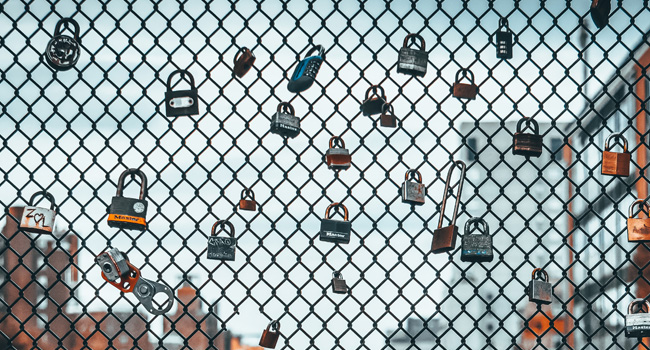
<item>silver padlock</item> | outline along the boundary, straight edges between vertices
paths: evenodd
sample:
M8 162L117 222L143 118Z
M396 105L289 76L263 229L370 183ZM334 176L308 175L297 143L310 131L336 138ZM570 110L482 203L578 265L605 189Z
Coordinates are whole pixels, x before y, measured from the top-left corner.
M29 201L28 206L24 207L22 218L20 223L20 227L23 231L40 234L52 234L54 227L56 214L54 197L48 191L40 191L33 194ZM49 209L35 206L35 198L40 195L49 200L51 204Z
M345 294L348 292L348 288L346 282L343 278L342 272L334 271L332 277L332 289L333 293L340 294Z
M625 333L626 337L633 338L646 337L650 336L650 314L648 313L650 310L650 304L648 301L641 298L637 298L630 303L628 307L628 312L625 318ZM636 313L632 312L635 305L639 308ZM643 306L647 307L645 311L643 311Z
M422 205L425 203L426 193L426 186L422 182L422 177L419 171L411 169L406 172L405 177L405 181L402 186L402 202L414 205Z
M426 74L428 61L428 53L427 53L424 39L419 34L408 34L404 40L403 46L399 52L397 68L398 73L422 77ZM419 48L413 49L409 47L409 39L414 45L418 39L420 43Z
M529 284L528 289L529 301L534 302L540 304L550 304L552 300L552 286L550 282L548 282L548 274L543 269L539 268L535 268L532 273L532 278Z

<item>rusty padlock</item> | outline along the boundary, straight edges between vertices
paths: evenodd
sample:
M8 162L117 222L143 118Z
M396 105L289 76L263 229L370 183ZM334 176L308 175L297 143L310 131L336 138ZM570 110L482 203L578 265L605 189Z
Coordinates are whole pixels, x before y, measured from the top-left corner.
M253 190L248 188L244 188L241 193L241 198L239 202L239 206L241 210L254 211L256 210L256 205L255 196Z
M466 164L462 161L459 160L454 162L449 170L445 186L442 202L439 222L438 227L433 233L432 249L430 250L434 253L441 253L450 251L455 248L458 231L458 227L455 225L465 176ZM456 167L460 167L461 171L460 177L457 185L458 187L455 205L451 222L449 226L442 227L447 200L450 188L451 176Z
M539 127L537 122L533 119L523 117L517 124L517 130L513 137L513 154L516 155L538 157L541 155L543 146L543 136L539 134ZM534 133L526 133L522 132L527 128L531 128ZM526 123L526 128L522 127L524 123Z
M351 156L349 152L345 147L345 144L343 140L340 136L332 136L329 141L329 148L326 152L325 158L329 169L336 170L346 170L351 167Z
M52 234L54 228L56 213L54 196L46 191L39 191L34 193L30 199L27 206L24 207L20 227L23 231L40 234ZM50 201L50 209L35 206L37 196L41 196L49 201Z
M462 98L474 100L478 93L478 86L474 82L474 74L470 70L466 68L462 68L457 72L455 81L453 84L453 88L452 92L454 96L458 98ZM471 83L461 83L462 78L467 78Z
M237 53L234 59L234 63L233 72L237 77L242 78L250 69L253 65L256 59L252 52L246 47L242 47Z
M402 186L402 202L405 203L415 205L422 205L425 203L426 193L426 186L422 182L422 177L419 171L413 169L409 169L405 175L405 180Z
M332 289L333 293L340 294L345 294L348 292L348 288L346 282L343 278L343 277L342 273L338 271L334 271L332 275Z
M266 329L264 330L260 339L259 345L263 347L268 348L274 349L276 345L280 335L280 322L276 320L272 320L268 325Z
M381 86L377 85L371 85L367 90L365 95L365 99L360 108L364 116L368 116L382 113L382 109L383 105L387 102L386 96L384 90ZM372 95L369 94L372 92Z
M540 304L550 304L552 301L552 286L549 281L548 274L543 269L539 268L535 268L532 273L532 277L530 282L528 286L528 294L530 302L534 302Z
M640 206L640 211L644 212L648 216L650 208L646 202L642 199L638 199L631 204L629 208L627 222L628 242L646 242L650 241L650 218L640 218L634 217L634 206Z
M384 103L382 106L382 113L380 117L380 124L382 127L386 127L395 128L397 125L397 120L395 115L394 114L394 109L392 105L388 103Z
M629 176L629 172L631 157L631 155L628 151L628 144L626 138L620 133L613 133L606 139L605 146L602 156L602 161L601 174L605 175L620 176ZM623 153L611 152L610 149L612 148L611 141L616 139L617 140L622 140L623 144Z

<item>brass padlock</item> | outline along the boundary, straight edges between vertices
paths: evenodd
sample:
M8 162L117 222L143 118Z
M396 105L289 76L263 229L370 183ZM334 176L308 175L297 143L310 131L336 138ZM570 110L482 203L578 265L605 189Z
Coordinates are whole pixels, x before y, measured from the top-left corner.
M438 227L433 233L432 249L430 250L434 253L439 253L451 251L455 248L458 231L458 227L455 225L465 176L466 164L462 161L459 160L454 162L449 170L445 186L442 202L439 222ZM450 190L451 177L453 172L456 167L460 167L461 171L459 180L456 186L458 186L455 205L451 222L449 226L442 227L447 200Z
M234 261L237 243L237 239L235 236L235 230L233 224L226 220L217 220L213 226L211 231L211 235L208 239L207 258L210 259L215 260ZM224 237L218 236L218 233L224 231L226 226L229 229L228 236ZM218 225L221 228L219 232L216 232Z
M266 329L264 330L260 339L259 345L263 347L273 349L276 345L280 335L280 321L274 320L269 323Z
M239 206L241 210L254 211L256 210L256 204L255 197L254 193L252 189L244 188L241 193L241 198L239 202Z
M292 105L288 102L281 102L277 107L276 113L272 116L270 127L270 131L283 137L294 138L300 134L300 119L295 115L295 111Z
M535 119L523 117L517 124L517 130L513 137L513 154L516 155L538 157L541 155L543 146L543 137L539 133L539 127ZM531 128L534 133L524 133L525 128L522 128L524 121L526 124L526 128Z
M611 9L611 0L593 0L590 9L590 13L593 21L597 28L601 28L605 27L609 21L609 17Z
M234 63L233 72L237 77L242 78L250 69L253 65L256 59L252 52L246 47L242 47L237 53L234 59Z
M325 217L321 221L319 236L320 241L324 241L334 243L348 244L350 242L351 234L351 223L348 219L348 209L341 203L335 202L328 206L326 210ZM343 208L343 220L339 220L331 219L330 210L333 208Z
M402 186L402 202L414 205L422 205L425 203L426 193L426 186L422 182L422 177L419 171L411 169L406 172L405 177L405 181ZM416 181L409 181L414 180Z
M394 114L394 109L392 105L388 103L384 103L382 107L382 113L380 117L380 125L383 127L388 127L395 128L397 125L397 120L395 115Z
M20 223L20 227L23 231L40 234L52 234L54 227L56 214L55 205L55 201L53 195L46 191L39 191L34 193L30 199L27 206L24 207L22 218ZM50 201L50 209L35 206L35 200L39 195Z
M478 93L478 86L474 82L474 75L469 69L463 68L457 72L455 81L453 84L453 88L452 92L454 97L460 98L471 99L475 99ZM470 82L469 84L459 82L463 78L467 78Z
M384 90L381 86L375 85L371 85L367 90L365 95L365 99L361 106L361 111L364 116L368 116L382 113L382 107L387 101ZM372 95L369 94L372 92Z
M332 277L332 289L333 293L340 294L345 294L348 292L348 288L346 282L343 278L342 272L334 271Z
M345 147L345 144L342 138L338 136L332 136L329 141L329 148L326 152L326 162L329 169L336 170L346 170L351 167L351 156L349 152Z
M499 21L499 26L498 30L496 34L497 50L496 58L504 59L508 59L512 58L513 46L513 34L508 25L508 22L506 18L501 18Z
M147 179L143 172L137 169L132 168L123 172L118 180L116 196L113 197L109 210L108 221L108 225L111 227L135 230L145 230L147 227L146 217L147 203L144 199L147 195ZM123 196L123 190L125 179L127 175L134 175L139 177L141 181L141 185L139 198L128 198Z
M493 260L493 253L492 238L489 233L489 228L485 220L481 218L473 217L466 222L463 235L461 238L461 261L470 262L488 262ZM477 224L481 223L483 231L482 234L471 234L471 223Z
M166 117L196 115L199 113L198 102L198 91L195 86L195 82L192 74L185 70L179 69L170 74L167 81L165 96ZM182 90L172 90L172 86L171 83L172 79L176 74L180 74L182 78L185 77L189 78L190 89Z
M602 175L623 176L629 176L629 171L631 158L631 154L628 151L628 146L626 138L620 133L613 133L606 139L605 146L603 153L601 172ZM612 152L610 150L612 147L610 142L615 139L623 141L623 153Z
M625 318L625 336L631 338L650 337L650 304L648 301L641 298L636 298L628 305L628 312ZM634 306L637 306L637 312L633 311ZM645 311L643 308L645 305Z
M535 268L532 273L532 277L528 287L529 302L534 302L540 304L550 304L552 301L552 286L549 281L548 274L543 269L539 268Z
M426 51L425 41L419 34L408 34L404 40L403 47L400 49L398 58L397 71L399 73L422 77L426 74L428 61L428 55ZM418 39L420 43L419 48L413 49L409 47L409 38L412 44L415 44Z
M650 208L646 202L642 199L638 199L631 204L629 208L627 222L628 242L646 242L650 241L650 218L647 217L649 213ZM634 207L638 205L640 207L640 211L644 212L647 218L640 218L634 217Z
M54 35L50 41L49 41L44 54L45 60L51 68L60 71L65 71L70 69L78 62L80 55L80 28L77 22L71 18L61 18L56 25ZM73 37L67 35L61 34L61 28L63 24L70 24L73 28Z

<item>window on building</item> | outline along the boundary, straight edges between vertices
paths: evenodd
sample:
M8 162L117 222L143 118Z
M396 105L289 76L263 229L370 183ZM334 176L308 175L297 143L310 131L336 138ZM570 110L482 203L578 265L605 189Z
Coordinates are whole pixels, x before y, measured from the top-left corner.
M550 148L553 153L553 159L558 161L563 159L562 149L564 144L562 139L561 138L553 137L555 138L551 138L551 141Z
M477 159L477 141L476 137L471 137L467 139L466 158L469 161L473 161Z

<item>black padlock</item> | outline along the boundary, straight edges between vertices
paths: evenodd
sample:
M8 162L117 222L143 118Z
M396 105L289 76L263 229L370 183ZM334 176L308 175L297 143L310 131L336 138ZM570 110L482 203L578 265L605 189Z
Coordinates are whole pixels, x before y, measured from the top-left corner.
M388 103L384 103L382 107L382 113L380 117L380 124L382 127L386 127L395 128L397 125L397 119L394 113L394 109L392 105Z
M609 17L611 9L611 0L593 0L590 9L590 13L596 27L601 28L605 27L609 21Z
M58 71L65 71L71 69L79 60L81 50L79 45L80 41L79 32L80 32L80 28L77 22L70 18L62 18L56 25L53 38L49 41L45 51L45 59L49 66ZM66 23L71 24L74 30L74 37L61 34L61 26Z
M179 69L170 74L167 81L165 96L166 113L166 117L196 115L199 113L198 100L198 91L195 86L195 82L192 74L185 70ZM186 76L189 80L190 86L190 90L172 90L171 80L176 74L180 74L182 78Z
M316 45L307 52L306 57L298 63L292 76L291 77L287 87L290 92L298 93L306 90L311 87L319 71L321 65L325 57L325 51L322 45ZM315 56L309 56L313 53L317 53Z
M294 109L289 102L283 102L278 105L276 113L272 116L271 122L270 131L283 137L294 138L300 134L300 120L297 116L296 118Z
M332 289L333 293L340 294L345 294L348 292L348 288L346 282L343 278L343 274L337 271L334 271L332 277Z
M523 117L517 124L517 130L513 138L513 154L527 156L538 157L542 154L543 138L539 133L539 127L535 119ZM531 128L533 132L532 134L522 132L527 128ZM521 128L525 122L526 124L526 128Z
M234 261L237 243L237 239L235 236L235 230L233 224L226 220L219 220L212 226L211 235L208 240L207 258L210 259L215 260ZM221 232L225 230L226 225L229 229L228 236L222 237L217 234ZM221 227L218 233L216 230L219 225Z
M237 77L242 78L252 67L256 59L253 53L246 47L242 47L237 53L234 59L234 63L233 72Z
M422 205L425 203L426 193L426 186L422 182L422 177L419 171L411 169L406 172L405 176L405 180L402 186L402 202L414 205Z
M365 99L361 106L361 111L364 116L368 116L382 113L382 109L383 105L387 102L384 90L381 86L373 85L368 88L365 95ZM369 94L372 92L372 95Z
M397 68L397 72L404 74L418 76L422 77L426 74L428 61L428 55L426 51L426 45L424 39L418 34L408 34L404 40L403 46L399 52ZM409 47L409 39L411 44L415 44L416 40L419 40L420 44L418 49L413 49Z
M445 186L442 202L439 222L438 227L433 233L432 247L431 251L434 253L441 253L451 251L455 248L458 231L458 227L455 225L462 192L463 183L465 178L466 166L463 161L458 160L454 162L449 170ZM449 226L443 227L442 228L447 199L449 194L452 173L456 167L460 167L461 171L460 177L457 185L458 187L456 197L456 201L451 222Z
M343 140L340 136L332 136L329 141L329 147L325 155L325 160L327 164L329 169L336 170L346 170L351 167L351 156L349 152L345 147L345 144Z
M280 335L280 322L276 320L272 320L274 321L270 322L266 329L264 330L260 339L259 345L263 347L273 349L276 345Z
M485 220L481 218L472 217L465 223L464 234L461 238L462 239L461 248L461 261L470 262L488 262L493 260L493 251L492 238L489 233L489 228ZM471 223L482 225L483 232L480 234L471 234Z
M641 298L637 298L630 303L628 307L628 312L625 318L625 336L631 338L650 337L650 304L648 301ZM634 306L637 306L637 312L634 312ZM645 307L645 310L642 308Z
M147 195L147 179L143 172L137 169L132 168L125 171L120 176L117 186L117 193L113 198L109 209L108 222L109 227L137 230L145 230L147 227L146 217L147 203L144 199ZM127 175L134 175L139 177L141 181L140 195L138 199L123 197L123 190L125 179Z
M327 206L325 217L321 221L321 226L319 235L321 241L325 241L335 243L341 243L346 244L350 242L351 230L351 223L348 219L348 210L343 204L337 202ZM330 210L333 208L342 208L344 212L344 221L338 220L330 219Z
M508 59L512 58L513 48L513 34L509 28L507 19L501 18L499 21L499 26L498 30L496 34L497 50L496 58L504 59Z
M40 234L52 234L54 227L56 214L55 205L55 201L53 195L46 191L39 191L34 193L30 199L27 206L24 207L22 218L20 223L20 227L23 231ZM35 206L35 199L40 196L50 201L50 209Z
M478 86L474 82L474 77L473 72L466 68L462 68L457 72L456 76L456 80L453 84L452 91L453 96L458 98L462 98L474 100L478 93ZM462 78L468 79L470 83L461 83Z
M548 274L543 269L539 268L535 268L532 273L532 277L528 287L529 302L534 302L540 304L550 304L552 301L552 286L550 282L548 282Z

